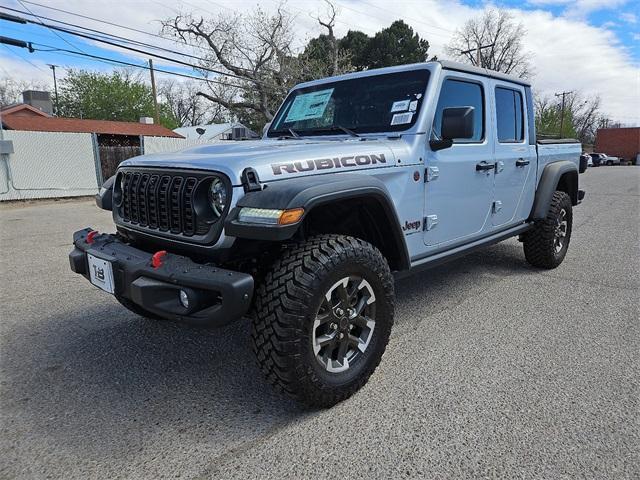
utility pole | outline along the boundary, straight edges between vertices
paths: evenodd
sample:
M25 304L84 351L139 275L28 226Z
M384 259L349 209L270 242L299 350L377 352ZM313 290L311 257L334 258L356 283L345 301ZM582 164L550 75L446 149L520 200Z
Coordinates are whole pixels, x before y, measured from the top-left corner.
M52 69L53 73L54 84L55 102L55 111L56 117L59 113L59 101L57 85L56 71L55 69L59 66L52 64L48 64L48 66Z
M564 115L565 105L565 99L566 95L573 93L572 91L562 91L564 92L554 94L557 97L562 97L561 106L560 127L560 138L562 138L563 134Z
M157 95L155 79L153 64L153 60L149 58L149 65L151 81L153 99L155 111L155 123L158 124L160 123L159 114L159 109L157 99Z
M494 47L495 43L486 45L482 45L478 44L476 48L467 50L461 51L461 54L465 55L469 55L472 63L477 67L484 68L482 59L481 50ZM475 62L472 55L470 55L475 51Z

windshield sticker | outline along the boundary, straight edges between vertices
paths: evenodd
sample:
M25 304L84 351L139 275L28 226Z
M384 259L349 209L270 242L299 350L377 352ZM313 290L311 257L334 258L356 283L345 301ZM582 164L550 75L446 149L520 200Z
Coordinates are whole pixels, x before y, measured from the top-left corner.
M410 102L408 110L409 109L411 111L416 111L418 102L419 101L415 100Z
M400 112L408 110L409 106L409 100L404 100L400 101L397 101L393 102L391 109L391 113L398 112Z
M323 116L327 105L333 93L334 88L298 95L294 100L285 119L285 123L300 121L318 118Z
M394 114L391 121L391 125L399 125L404 124L411 123L414 113L415 112L408 112L406 113Z

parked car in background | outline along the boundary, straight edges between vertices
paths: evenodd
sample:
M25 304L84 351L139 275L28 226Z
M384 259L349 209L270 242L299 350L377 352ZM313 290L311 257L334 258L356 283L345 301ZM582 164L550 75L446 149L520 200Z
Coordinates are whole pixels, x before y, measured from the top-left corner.
M611 156L605 155L605 158L604 163L609 166L614 165L620 165L621 163L620 158L615 156Z
M606 155L603 153L592 153L588 155L590 155L593 163L593 166L596 167L602 165L604 165L606 160Z

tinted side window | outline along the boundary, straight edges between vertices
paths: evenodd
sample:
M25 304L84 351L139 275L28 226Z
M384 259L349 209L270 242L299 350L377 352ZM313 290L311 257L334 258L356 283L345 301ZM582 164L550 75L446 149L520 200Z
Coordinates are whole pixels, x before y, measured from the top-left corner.
M497 126L497 133L499 142L519 142L524 140L524 126L523 115L522 96L520 92L514 90L503 88L496 88L495 94L496 98Z
M482 86L476 83L456 80L446 80L442 87L435 116L433 131L440 138L440 131L442 119L442 113L445 108L458 107L474 107L474 136L470 139L464 139L456 140L455 143L476 142L482 141L484 137L484 106Z

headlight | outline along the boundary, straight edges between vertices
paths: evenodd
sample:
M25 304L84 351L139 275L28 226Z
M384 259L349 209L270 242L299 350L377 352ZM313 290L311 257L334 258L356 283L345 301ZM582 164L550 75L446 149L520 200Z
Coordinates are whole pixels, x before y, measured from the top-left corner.
M228 199L228 194L227 189L222 179L214 176L209 187L208 196L210 205L217 217L221 216L226 208Z
M304 213L304 208L297 208L285 210L273 209L264 209L260 208L242 207L238 216L238 220L243 223L248 223L272 225L288 225L298 222L302 217Z

